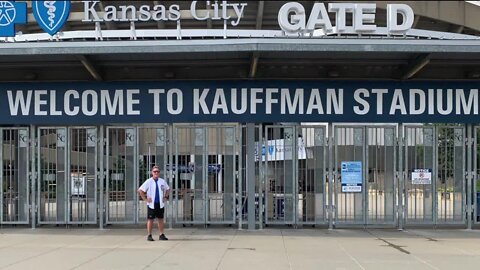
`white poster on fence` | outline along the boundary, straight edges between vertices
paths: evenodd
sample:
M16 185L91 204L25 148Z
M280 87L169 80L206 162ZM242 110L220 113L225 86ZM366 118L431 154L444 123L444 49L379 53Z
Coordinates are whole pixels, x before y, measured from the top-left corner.
M85 195L86 187L86 177L84 176L71 176L71 182L72 180L71 187L71 195L83 196Z
M430 185L432 182L431 169L414 169L412 172L412 184L421 185Z

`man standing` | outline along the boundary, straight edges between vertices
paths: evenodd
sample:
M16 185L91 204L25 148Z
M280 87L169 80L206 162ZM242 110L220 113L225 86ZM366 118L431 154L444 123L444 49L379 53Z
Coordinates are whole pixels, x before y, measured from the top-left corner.
M148 211L147 216L147 228L148 234L147 241L154 241L152 234L152 230L155 217L158 219L158 226L160 234L159 240L169 240L164 234L164 208L169 194L170 188L164 179L159 177L160 173L160 168L157 166L153 166L151 171L152 177L146 180L138 190L138 192L142 199L147 202L147 207Z

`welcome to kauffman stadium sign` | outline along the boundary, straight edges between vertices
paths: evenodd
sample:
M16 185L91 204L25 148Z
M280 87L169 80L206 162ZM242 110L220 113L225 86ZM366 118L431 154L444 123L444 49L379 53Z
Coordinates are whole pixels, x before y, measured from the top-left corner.
M211 1L191 1L188 10L181 10L179 5L172 1L166 1L162 4L136 6L131 4L119 5L108 5L106 0L101 6L99 1L83 1L83 16L81 21L85 23L110 22L120 22L179 21L183 18L188 18L200 21L224 21L232 26L237 27L246 15L247 2ZM315 3L310 13L306 13L305 7L300 2L286 2L278 12L278 22L280 27L286 35L295 35L321 30L325 33L330 33L334 31L339 34L345 31L357 33L373 33L377 30L376 19L376 3L330 3L326 5L322 3ZM71 1L39 1L32 1L32 9L38 24L49 34L53 36L61 29L68 20L71 8ZM15 25L27 23L27 4L23 1L0 1L0 37L10 37L15 36ZM414 19L414 11L406 4L393 3L387 5L387 34L401 34L411 29ZM330 20L329 13L335 13L335 23ZM347 17L351 15L353 20L351 25L347 25ZM399 23L398 17L402 18Z
M395 82L387 81L275 81L257 81L192 81L89 83L8 83L0 84L0 124L91 124L114 123L159 123L224 122L247 123L274 122L353 122L438 123L480 123L480 101L479 84L475 81L442 82L436 81Z

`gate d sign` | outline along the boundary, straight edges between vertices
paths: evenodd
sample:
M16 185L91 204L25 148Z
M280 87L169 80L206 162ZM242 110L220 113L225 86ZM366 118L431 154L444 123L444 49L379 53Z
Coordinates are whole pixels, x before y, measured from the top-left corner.
M296 35L299 33L311 33L318 29L322 29L326 33L331 33L336 29L338 33L348 32L351 28L355 33L375 33L378 27L375 23L376 7L376 3L328 3L328 11L324 3L315 3L307 21L307 16L306 11L303 5L297 2L290 2L283 5L279 11L278 18L279 27L288 35ZM414 20L414 14L412 8L405 4L387 4L387 29L390 34L401 34L406 32L412 27ZM335 29L332 25L328 12L333 12L335 13ZM347 26L347 13L352 13L352 26ZM403 23L398 24L397 15L401 15Z
M63 26L67 20L69 16L70 12L71 4L70 0L66 1L34 1L32 4L33 12L38 24L40 25L43 30L52 36L56 34Z
M27 3L17 3L14 1L0 1L0 37L15 37L15 24L27 24Z

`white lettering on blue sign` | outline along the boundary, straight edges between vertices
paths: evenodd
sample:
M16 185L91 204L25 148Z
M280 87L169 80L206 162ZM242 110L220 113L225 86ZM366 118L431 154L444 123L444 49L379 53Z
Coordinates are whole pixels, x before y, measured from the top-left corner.
M232 88L226 83L197 82L169 83L134 83L76 84L37 84L16 86L12 84L0 84L0 120L0 124L43 123L128 123L132 122L159 123L200 121L209 122L365 122L453 122L471 123L478 122L474 116L479 115L479 93L475 83L462 83L458 88L455 82L441 83L421 83L397 84L389 82L371 82L362 87L362 82L355 83L321 82L285 82L267 83L261 82L234 83Z
M129 89L127 90L115 90L112 101L112 94L107 90L101 90L99 99L98 91L92 90L84 90L81 94L76 90L66 90L62 99L63 105L57 102L57 90L31 90L23 91L19 90L15 91L7 90L7 97L11 116L21 115L26 116L31 115L31 105L33 102L34 108L33 116L60 116L64 114L70 116L75 116L81 113L88 116L94 116L98 114L98 109L100 106L100 115L140 115L139 105L141 100L135 96L140 94L140 89ZM71 104L75 101L80 101L81 106ZM127 111L123 110L126 106Z
M360 161L341 161L341 178L342 192L362 192L363 178L363 174L362 176L363 171L362 162Z

